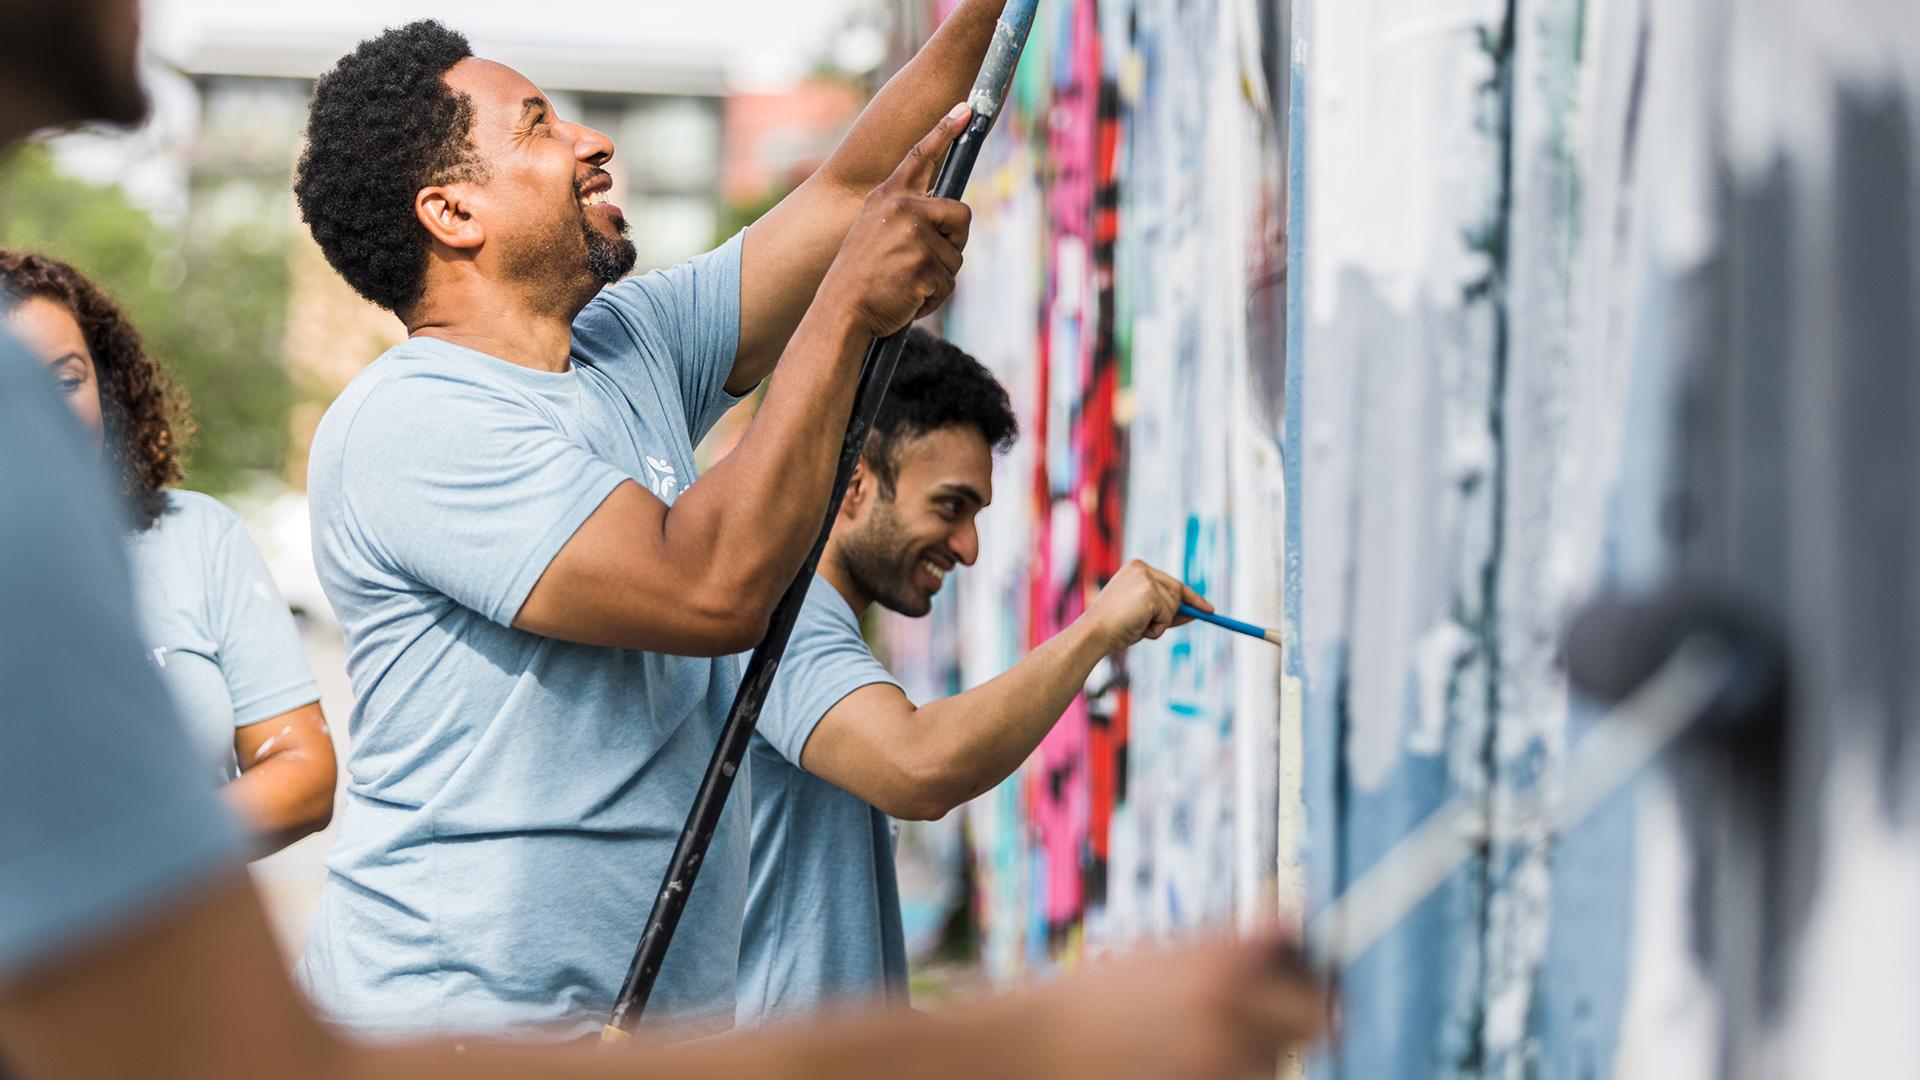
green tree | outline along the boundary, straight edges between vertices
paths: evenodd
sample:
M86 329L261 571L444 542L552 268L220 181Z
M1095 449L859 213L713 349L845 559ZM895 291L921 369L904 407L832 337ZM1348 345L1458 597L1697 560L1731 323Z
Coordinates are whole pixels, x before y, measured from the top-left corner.
M289 282L286 227L268 210L250 215L225 214L226 225L213 228L197 213L180 231L165 229L116 187L95 185L61 173L45 147L27 146L0 165L0 245L40 252L65 260L94 278L118 301L140 331L150 353L166 366L187 396L198 431L187 447L187 485L218 494L229 493L264 473L278 474L288 454L288 419L295 395L282 354ZM194 191L194 206L224 195L221 183L269 186L272 178L247 177L241 180L205 182Z

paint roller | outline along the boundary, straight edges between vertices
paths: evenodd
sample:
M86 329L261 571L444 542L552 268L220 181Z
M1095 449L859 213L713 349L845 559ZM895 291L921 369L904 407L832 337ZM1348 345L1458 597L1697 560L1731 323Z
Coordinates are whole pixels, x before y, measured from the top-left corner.
M1557 798L1537 790L1519 799L1513 820L1556 835L1576 825L1678 739L1695 738L1739 749L1776 740L1785 716L1787 659L1782 637L1759 615L1718 595L1703 591L1677 590L1644 598L1603 598L1587 605L1570 624L1562 649L1571 686L1585 697L1613 705L1567 756ZM1438 809L1309 923L1299 964L1315 971L1336 972L1352 965L1487 843L1492 832L1487 808L1456 798Z
M824 520L811 553L769 617L769 629L750 657L722 732L652 906L612 1014L603 1029L604 1041L624 1042L639 1023L743 759L853 471L898 362L904 340L904 331L873 342L864 361ZM1007 0L967 102L973 112L968 126L951 146L930 194L958 200L963 194L982 145L1002 107L1032 24L1038 0Z

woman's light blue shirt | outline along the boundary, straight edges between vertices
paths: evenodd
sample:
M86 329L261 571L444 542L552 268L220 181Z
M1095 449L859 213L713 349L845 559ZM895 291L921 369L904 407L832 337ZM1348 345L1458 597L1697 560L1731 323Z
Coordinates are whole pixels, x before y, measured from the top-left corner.
M167 491L167 508L150 529L129 536L125 545L135 591L138 630L146 660L156 668L175 705L209 784L221 784L238 775L234 729L263 722L320 699L291 613L240 518L217 500L197 492Z

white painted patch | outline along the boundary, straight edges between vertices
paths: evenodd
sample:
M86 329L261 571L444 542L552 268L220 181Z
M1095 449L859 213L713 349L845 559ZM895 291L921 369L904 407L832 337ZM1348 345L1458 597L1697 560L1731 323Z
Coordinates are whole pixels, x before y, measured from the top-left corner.
M1665 776L1643 782L1636 803L1636 859L1631 964L1615 1067L1617 1078L1703 1078L1718 1075L1715 1050L1719 1016L1716 994L1694 961L1689 936L1687 890L1691 878L1678 806Z
M1464 486L1484 479L1491 473L1496 458L1497 448L1484 415L1463 412L1455 415L1447 447L1448 475L1456 485Z
M253 757L255 763L264 760L269 754L280 739L291 734L292 730L291 726L287 726L264 742L256 751Z
M1416 647L1417 712L1414 727L1406 734L1405 747L1409 753L1425 756L1437 756L1446 750L1448 688L1457 665L1473 647L1473 637L1455 621L1447 620L1433 627L1422 636Z
M1789 1077L1882 1077L1896 1075L1892 1062L1920 1063L1920 906L1920 836L1891 827L1882 812L1881 766L1856 743L1837 755L1828 778L1822 882L1799 952L1781 1051L1785 1061L1778 1075Z
M1477 128L1480 87L1494 74L1493 59L1475 44L1479 28L1498 26L1506 12L1501 0L1384 0L1374 3L1327 3L1314 6L1314 62L1307 155L1311 251L1308 262L1307 295L1313 321L1324 325L1335 319L1341 275L1356 269L1369 275L1390 307L1409 312L1425 297L1451 302L1461 286L1484 273L1484 261L1461 241L1460 217L1482 218L1491 198L1484 142L1462 135Z
M1692 267L1711 255L1719 239L1719 223L1715 213L1714 98L1700 72L1714 70L1726 45L1714 21L1702 6L1649 4L1652 27L1645 101L1660 103L1643 114L1638 177L1647 194L1649 214L1656 227L1649 230L1645 238L1668 268Z

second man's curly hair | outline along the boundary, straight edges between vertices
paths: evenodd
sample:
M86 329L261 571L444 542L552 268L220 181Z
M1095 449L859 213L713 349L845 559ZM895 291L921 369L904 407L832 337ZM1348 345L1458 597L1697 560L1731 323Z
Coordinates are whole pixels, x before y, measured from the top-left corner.
M402 316L422 297L430 237L413 212L416 194L425 187L481 177L482 169L470 139L472 112L470 99L450 89L443 76L459 61L472 55L467 38L436 21L421 19L362 42L316 82L311 101L304 149L295 172L294 193L303 217L329 263L363 297Z
M977 428L994 453L1004 453L1018 438L1018 424L1006 390L982 364L957 346L915 326L908 331L901 358L866 443L862 456L885 498L893 498L898 472L898 451L903 441L945 428L965 425Z
M64 262L41 255L0 249L0 304L45 298L65 309L78 324L95 366L108 459L136 532L151 528L166 507L165 488L182 480L178 445L192 428L181 397L160 365L146 351L136 330L115 302L88 277Z

